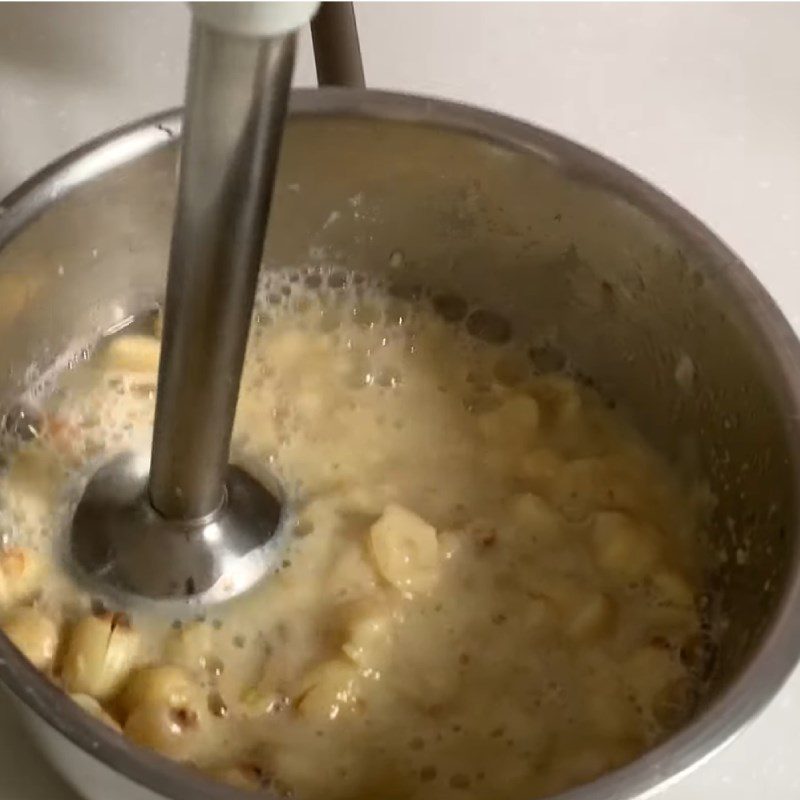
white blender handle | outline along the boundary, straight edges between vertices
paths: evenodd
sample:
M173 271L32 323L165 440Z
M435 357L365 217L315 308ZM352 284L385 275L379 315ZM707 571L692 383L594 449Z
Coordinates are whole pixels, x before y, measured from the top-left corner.
M265 38L283 35L297 30L310 22L321 3L302 0L291 2L284 0L269 0L264 2L191 2L190 7L195 18L209 27L229 34Z

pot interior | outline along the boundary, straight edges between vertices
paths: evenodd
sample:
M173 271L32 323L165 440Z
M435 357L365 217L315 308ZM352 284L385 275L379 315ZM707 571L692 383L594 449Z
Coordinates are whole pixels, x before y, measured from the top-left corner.
M777 313L729 253L718 247L640 185L565 143L551 149L545 133L537 145L505 139L448 126L352 114L302 114L294 116L287 130L263 269L337 264L385 280L400 294L427 290L445 304L461 297L475 311L475 325L490 324L527 343L536 366L543 370L570 368L624 410L648 440L691 476L705 476L716 503L707 525L708 581L719 604L713 610L722 632L712 680L711 698L742 671L761 644L792 578L796 531L796 466L791 445L790 400L775 342L768 343L763 319ZM109 328L159 302L163 293L176 180L177 144L167 137L140 155L94 163L83 182L21 223L0 252L0 407L8 408L23 391ZM635 186L626 196L625 179Z

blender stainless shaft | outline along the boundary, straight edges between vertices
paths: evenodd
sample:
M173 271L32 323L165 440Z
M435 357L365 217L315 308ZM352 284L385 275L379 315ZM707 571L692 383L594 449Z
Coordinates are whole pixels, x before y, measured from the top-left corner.
M169 519L199 519L216 511L224 501L225 483L233 422L293 68L295 32L266 39L228 34L195 19L193 23L179 190L170 257L151 464L150 497L155 508Z
M228 463L230 442L293 67L295 31L312 16L317 3L243 3L194 4L180 179L170 255L152 453L123 452L101 467L89 482L73 516L71 554L82 573L97 580L106 591L129 598L174 599L196 603L219 602L246 590L279 564L278 530L282 513L279 499L249 473Z

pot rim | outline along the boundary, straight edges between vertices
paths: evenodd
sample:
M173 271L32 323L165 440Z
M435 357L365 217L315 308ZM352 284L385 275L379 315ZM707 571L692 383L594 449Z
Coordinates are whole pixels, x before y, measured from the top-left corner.
M647 182L610 160L556 134L523 121L467 105L427 97L372 90L326 88L293 90L289 111L294 118L345 116L419 124L476 136L498 146L535 156L581 184L602 189L636 207L706 255L705 271L735 293L751 310L757 345L770 355L795 474L800 463L800 342L773 300L739 258L696 218ZM737 676L689 725L636 760L593 781L557 795L557 800L617 800L648 797L678 780L726 745L766 706L790 676L800 656L800 550L795 543L787 589L760 646ZM188 768L132 744L103 723L91 718L34 668L4 636L0 634L0 680L19 701L78 748L130 780L172 800L195 796L199 800L227 800L251 797L250 793L217 783ZM75 149L32 176L0 202L0 248L49 207L78 186L137 157L164 147L180 135L181 109L172 109L112 130Z

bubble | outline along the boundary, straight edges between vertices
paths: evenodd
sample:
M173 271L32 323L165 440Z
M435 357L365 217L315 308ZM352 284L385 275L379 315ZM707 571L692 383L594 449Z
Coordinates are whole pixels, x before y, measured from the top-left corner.
M662 727L668 730L677 728L685 722L694 711L698 698L696 689L691 680L687 678L679 678L667 684L656 694L653 700L652 712L654 717Z
M458 295L448 294L441 294L434 296L432 302L433 308L441 318L448 322L460 322L466 316L468 309L468 305L466 301Z
M348 282L348 277L347 273L339 270L336 270L331 272L327 279L328 286L333 289L340 289L346 286Z
M545 343L531 348L529 351L530 358L536 370L542 373L559 372L563 370L566 364L566 358L562 352L552 344Z
M151 382L145 383L137 383L139 382L131 384L130 391L132 395L141 399L152 400L155 398L156 384Z
M462 773L456 773L450 777L449 782L450 787L459 790L467 790L471 785L471 781L469 777Z
M695 368L693 360L686 354L682 353L679 357L676 364L674 375L679 387L688 393L692 391L695 378Z
M463 404L465 409L472 414L483 414L497 409L500 404L499 400L491 395L483 393L468 394L464 399Z
M717 658L717 647L705 634L695 634L687 640L680 649L680 658L681 662L693 676L702 681L708 680L712 675Z
M29 404L21 403L11 408L5 415L3 419L3 432L21 441L28 441L40 437L43 426L43 418L41 412Z
M424 765L420 770L419 776L421 783L430 782L436 779L438 773L436 767L432 765Z
M372 328L381 320L382 315L380 308L367 304L362 304L354 307L351 313L353 321L361 327Z
M529 377L530 373L529 365L521 355L509 353L500 356L494 364L493 369L493 375L499 383L510 388L516 387L523 383L525 379Z
M216 656L208 656L205 660L205 669L212 677L220 677L224 671L224 664L221 659Z
M466 330L474 337L490 344L505 344L510 340L512 332L511 324L503 316L487 310L479 309L470 313L466 320Z
M397 299L414 302L418 301L423 297L424 293L423 287L417 283L397 282L390 284L388 291L391 296Z
M337 330L342 324L342 318L339 310L331 307L326 307L321 310L318 324L321 332L326 333L331 333Z
M214 716L220 718L226 717L228 713L228 708L222 697L218 691L214 690L208 696L207 703L209 712Z
M384 388L395 388L401 384L401 373L397 370L389 368L385 368L378 371L375 376L375 383Z
M384 320L387 325L401 327L405 325L409 316L409 309L408 305L396 300L392 301L384 302Z

